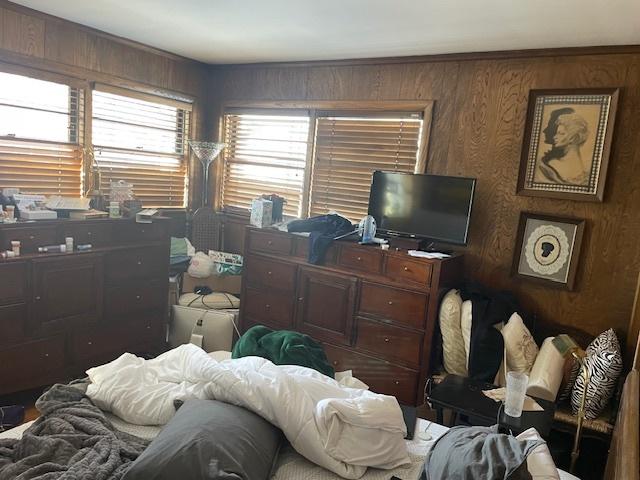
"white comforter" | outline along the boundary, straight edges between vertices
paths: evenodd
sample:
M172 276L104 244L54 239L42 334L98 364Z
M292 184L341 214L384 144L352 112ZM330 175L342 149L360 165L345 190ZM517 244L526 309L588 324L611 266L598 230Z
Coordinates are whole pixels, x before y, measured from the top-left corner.
M162 425L168 422L175 412L173 400L192 398L216 399L242 406L255 412L283 430L288 440L297 451L311 461L328 469L345 478L360 478L368 467L391 469L410 462L403 438L406 431L401 411L394 397L377 394L365 390L342 387L337 381L308 368L293 366L277 366L263 358L253 357L217 362L196 346L188 344L171 350L152 360L145 360L130 354L124 354L114 361L87 371L91 382L86 393L99 408L113 413L127 422L143 425Z

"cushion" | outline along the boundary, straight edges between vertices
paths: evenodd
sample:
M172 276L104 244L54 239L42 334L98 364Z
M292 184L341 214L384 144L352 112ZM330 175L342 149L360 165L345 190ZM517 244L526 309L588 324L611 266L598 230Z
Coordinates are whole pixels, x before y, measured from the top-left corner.
M579 365L573 356L566 356L563 368L563 376L557 397L557 401L561 402L570 398L579 370Z
M467 377L467 356L461 328L461 317L462 299L458 290L452 289L444 297L440 305L439 318L439 323L442 336L443 346L443 361L445 370L449 373Z
M243 480L268 479L282 438L281 431L259 416L243 408L213 400L186 400L176 414L149 446L137 459L123 477L124 480L185 480L206 479Z
M538 347L531 334L518 313L513 313L504 327L501 331L504 340L506 357L505 368L505 372L514 371L529 375L533 366L538 353Z
M550 337L545 339L539 352L529 375L529 382L526 394L553 402L555 401L563 376L565 360L552 343L554 337Z
M469 359L471 338L472 320L472 300L467 300L462 303L461 310L461 331L464 345L465 349L465 362L467 371L469 367Z
M618 378L622 371L623 366L620 345L613 329L609 329L598 336L587 348L584 361L590 377L585 404L585 418L594 419L602 412L615 390ZM577 376L571 397L572 413L577 414L584 389L584 377L581 373Z
M186 306L194 308L207 309L234 309L239 308L240 300L232 294L218 292L206 295L202 295L194 293L186 293L180 296L178 303L182 306Z

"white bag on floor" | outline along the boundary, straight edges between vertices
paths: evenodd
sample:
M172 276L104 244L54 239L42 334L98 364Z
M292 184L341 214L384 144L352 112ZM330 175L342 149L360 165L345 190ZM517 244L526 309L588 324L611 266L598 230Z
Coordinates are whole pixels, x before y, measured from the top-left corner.
M192 258L189 265L188 269L188 273L191 277L198 278L206 278L210 276L213 272L214 267L214 263L212 259L207 255L202 252L197 252Z
M232 347L234 329L237 324L238 310L229 309L225 310L210 310L174 305L172 309L172 319L169 330L169 345L174 348L182 344L193 343L202 348L207 352L222 350L231 351Z

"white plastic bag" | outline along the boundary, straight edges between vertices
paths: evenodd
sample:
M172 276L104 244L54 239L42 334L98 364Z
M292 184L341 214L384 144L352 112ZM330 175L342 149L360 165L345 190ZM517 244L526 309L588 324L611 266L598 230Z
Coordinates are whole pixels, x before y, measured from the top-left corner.
M202 252L197 252L191 259L190 264L188 269L188 273L191 277L198 278L207 278L213 273L214 263L209 257L209 256Z

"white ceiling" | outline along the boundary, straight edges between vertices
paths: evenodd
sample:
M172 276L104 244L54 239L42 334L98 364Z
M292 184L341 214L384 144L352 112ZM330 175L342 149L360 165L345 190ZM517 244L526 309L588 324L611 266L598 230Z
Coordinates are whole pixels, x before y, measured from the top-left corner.
M171 52L209 63L244 63L282 61L323 60L559 47L640 44L640 0L225 0L12 0L20 4Z

